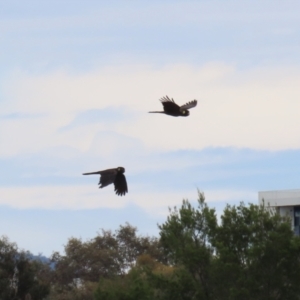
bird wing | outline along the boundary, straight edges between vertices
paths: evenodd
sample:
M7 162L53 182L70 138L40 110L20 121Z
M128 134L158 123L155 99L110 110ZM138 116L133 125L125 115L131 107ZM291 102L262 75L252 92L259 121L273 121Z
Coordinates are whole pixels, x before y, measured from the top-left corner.
M99 184L98 182L100 188L102 188L108 185L113 183L117 174L118 173L116 168L112 169L109 169L101 171L85 173L82 174L85 175L90 175L99 174L100 176L100 177Z
M115 176L114 185L116 194L121 196L126 194L128 191L126 179L124 175L125 174L119 173Z
M178 112L180 108L174 101L175 100L171 99L167 96L164 97L160 99L160 100L163 106L164 110L165 111L169 113L175 112L173 113L178 113Z
M99 183L99 187L102 188L111 184L114 182L116 175L110 174L103 174L105 175L101 175L100 179L98 185Z
M194 101L191 101L185 104L180 107L180 111L181 111L185 109L189 109L195 107L197 104L197 100L192 100Z
M112 169L108 169L103 171L102 170L100 174L101 176L99 182L99 187L102 188L108 185L113 183L115 180L116 176L118 172L116 168Z

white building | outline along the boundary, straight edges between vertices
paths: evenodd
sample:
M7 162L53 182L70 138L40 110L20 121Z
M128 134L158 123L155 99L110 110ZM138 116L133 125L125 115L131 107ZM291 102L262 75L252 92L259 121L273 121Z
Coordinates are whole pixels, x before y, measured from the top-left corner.
M294 229L295 234L300 236L300 189L295 190L291 190L271 191L263 191L259 192L259 204L262 204L263 199L265 204L275 208L281 215L286 216L291 216L291 224L293 231Z

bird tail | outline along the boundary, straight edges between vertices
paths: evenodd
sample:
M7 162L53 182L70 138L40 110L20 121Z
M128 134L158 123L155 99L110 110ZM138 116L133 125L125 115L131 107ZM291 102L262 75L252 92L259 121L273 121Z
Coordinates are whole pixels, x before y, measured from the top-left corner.
M151 111L148 113L165 113L162 111Z
M101 174L101 171L99 171L95 172L84 173L81 175L88 175Z

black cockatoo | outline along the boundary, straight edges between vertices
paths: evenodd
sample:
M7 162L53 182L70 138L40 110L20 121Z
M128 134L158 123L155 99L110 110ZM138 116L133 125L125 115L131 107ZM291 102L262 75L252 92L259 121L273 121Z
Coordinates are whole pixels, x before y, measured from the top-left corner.
M151 111L148 113L162 113L176 117L181 116L189 116L189 111L188 109L195 107L197 104L197 100L193 100L181 106L177 105L174 101L175 100L171 99L167 96L164 97L159 100L162 102L162 103L164 111Z
M121 196L125 195L128 191L126 179L123 173L125 172L125 168L121 167L110 169L109 169L101 171L87 173L83 173L83 175L88 175L99 174L100 176L99 184L99 188L102 188L110 184L114 183L115 191L117 195Z

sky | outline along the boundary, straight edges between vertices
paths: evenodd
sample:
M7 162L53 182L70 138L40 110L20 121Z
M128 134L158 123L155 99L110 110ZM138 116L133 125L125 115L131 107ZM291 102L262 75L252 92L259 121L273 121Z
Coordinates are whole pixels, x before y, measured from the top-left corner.
M258 191L292 189L299 189L300 159L300 1L254 0L141 1L13 0L0 2L0 236L5 235L22 249L49 256L56 250L62 253L69 238L91 239L104 229L114 230L127 222L136 227L141 235L159 236L158 224L165 222L169 212L168 208L181 205L183 198L196 205L199 191L204 192L208 205L221 214L226 204L258 203ZM82 176L82 173L118 167L125 167L129 193L124 197L115 196L113 184L103 189L98 189L99 176ZM147 112L163 109L159 99L166 95L172 98L180 105L197 98L198 106L190 110L190 117L180 118Z

